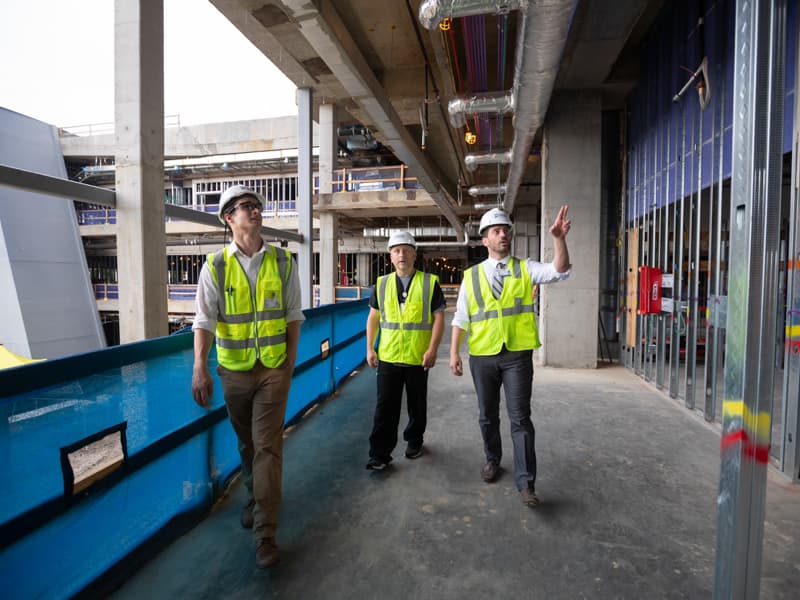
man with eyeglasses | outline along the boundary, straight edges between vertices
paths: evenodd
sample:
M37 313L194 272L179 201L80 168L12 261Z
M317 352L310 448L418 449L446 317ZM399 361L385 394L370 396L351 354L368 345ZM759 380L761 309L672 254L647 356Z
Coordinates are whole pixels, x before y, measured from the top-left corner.
M248 501L241 513L241 526L252 530L256 543L256 565L263 569L278 563L279 555L275 537L281 498L283 431L285 413L302 320L300 284L296 264L287 250L265 244L260 235L263 203L260 195L244 186L236 185L227 189L221 196L217 217L232 231L233 242L218 252L209 254L200 274L196 300L196 316L194 322L194 365L192 381L192 397L200 407L209 408L214 385L208 366L209 353L215 336L219 375L228 412L237 437Z

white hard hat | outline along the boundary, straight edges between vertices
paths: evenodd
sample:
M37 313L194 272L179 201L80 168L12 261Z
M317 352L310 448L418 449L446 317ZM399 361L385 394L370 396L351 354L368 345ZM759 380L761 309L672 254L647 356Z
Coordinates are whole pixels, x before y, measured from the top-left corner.
M512 222L508 214L500 208L492 208L482 216L479 225L479 235L483 236L484 230L492 226L499 225L505 225L512 228Z
M226 189L221 196L218 209L218 219L225 225L224 213L226 208L230 203L243 196L251 196L259 201L263 207L264 203L262 196L256 192L242 185L235 185Z
M392 234L388 241L387 248L389 251L393 247L399 245L408 245L416 250L417 246L415 238L407 231L400 231Z

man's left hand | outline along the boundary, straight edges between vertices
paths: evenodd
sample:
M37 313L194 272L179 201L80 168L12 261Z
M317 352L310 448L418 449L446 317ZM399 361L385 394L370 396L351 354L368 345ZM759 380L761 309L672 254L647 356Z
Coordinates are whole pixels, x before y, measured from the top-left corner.
M560 239L565 237L569 231L571 226L571 221L567 219L568 205L563 205L560 209L556 218L549 230L551 234L554 238Z
M436 362L436 353L429 350L425 352L423 357L422 364L423 368L430 369L434 367Z

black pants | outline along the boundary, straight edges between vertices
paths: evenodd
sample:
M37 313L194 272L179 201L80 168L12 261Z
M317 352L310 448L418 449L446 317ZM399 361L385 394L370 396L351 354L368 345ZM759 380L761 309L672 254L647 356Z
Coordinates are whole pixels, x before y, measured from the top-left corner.
M422 445L427 416L427 386L428 372L421 366L407 366L379 361L377 372L377 401L372 432L370 436L370 457L386 462L391 461L391 454L397 443L397 434L400 418L403 390L405 386L407 400L407 409L409 420L403 435L405 441L412 445Z
M487 461L493 461L499 464L502 454L499 409L501 384L504 389L513 447L515 481L518 490L533 486L536 476L535 432L531 419L531 405L533 367L531 350L511 352L504 348L499 354L492 356L469 356L470 368L478 399L480 416L479 421Z

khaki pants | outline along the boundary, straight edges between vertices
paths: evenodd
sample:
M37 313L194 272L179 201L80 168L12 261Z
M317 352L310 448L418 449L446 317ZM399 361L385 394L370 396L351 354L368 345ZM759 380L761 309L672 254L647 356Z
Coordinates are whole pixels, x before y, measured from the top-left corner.
M291 380L291 372L286 363L277 368L267 368L258 361L252 369L244 372L232 371L218 365L217 371L221 380L226 404L231 422L238 439L243 479L250 495L255 499L253 532L256 540L275 536L281 499L282 470L283 428Z

